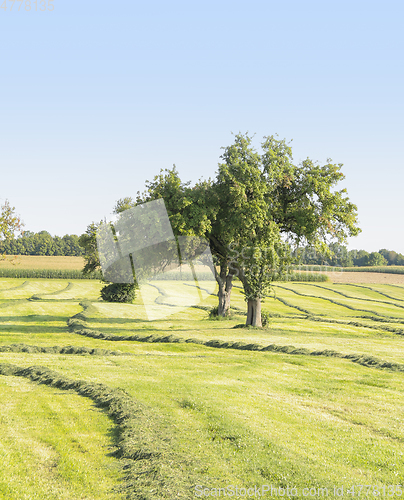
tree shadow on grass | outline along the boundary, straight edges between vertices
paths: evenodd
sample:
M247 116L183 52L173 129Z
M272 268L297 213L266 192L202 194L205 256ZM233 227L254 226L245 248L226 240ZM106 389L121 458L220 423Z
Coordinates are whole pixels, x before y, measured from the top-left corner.
M3 301L4 300L0 298L0 308L6 308L21 302L27 302L28 299L26 298L15 299Z
M21 323L19 322L27 323L34 322L38 323L54 321L62 322L66 322L70 316L50 315L40 315L30 314L32 315L15 316L17 315L7 316L0 316L0 325L5 322L10 322Z

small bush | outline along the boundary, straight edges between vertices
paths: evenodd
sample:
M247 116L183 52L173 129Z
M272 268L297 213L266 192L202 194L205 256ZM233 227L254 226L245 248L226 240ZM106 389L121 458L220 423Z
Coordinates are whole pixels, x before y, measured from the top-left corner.
M212 307L209 313L209 319L213 319L218 317L218 306L214 306L216 307Z
M270 320L271 316L268 312L263 311L261 312L261 316L262 326L264 327L268 326L270 324Z
M209 315L209 319L212 320L217 320L219 321L224 320L235 319L234 318L237 313L236 313L232 310L229 309L227 315L225 316L219 316L218 313L218 306L217 306L210 308Z
M135 299L136 295L136 291L137 285L135 284L117 283L113 283L106 286L101 289L101 296L103 300L109 302L130 303Z

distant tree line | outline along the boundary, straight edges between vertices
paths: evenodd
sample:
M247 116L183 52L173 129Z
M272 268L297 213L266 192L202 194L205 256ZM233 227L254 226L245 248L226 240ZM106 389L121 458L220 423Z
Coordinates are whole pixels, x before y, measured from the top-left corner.
M331 253L330 255L321 254L314 249L308 246L299 250L299 263L306 265L323 265L343 267L386 266L404 266L404 255L391 250L382 249L377 252L368 252L364 250L352 250L348 251L346 247L337 243L332 243L328 246ZM55 256L83 256L85 253L85 248L79 244L79 237L76 235L66 235L62 237L56 236L52 237L49 232L44 230L37 233L26 231L16 238L11 238L0 240L0 254L13 255L32 255Z
M0 254L13 255L30 255L53 256L80 256L84 255L84 250L79 244L79 237L76 235L66 235L62 237L56 236L52 237L47 231L41 231L37 233L25 231L16 238L7 238L0 241Z
M320 254L310 247L305 247L299 251L299 263L307 265L325 265L343 267L347 267L382 266L404 266L404 255L391 250L382 249L377 252L368 252L364 250L352 250L348 251L346 247L337 243L333 243L328 246L330 251L330 255Z

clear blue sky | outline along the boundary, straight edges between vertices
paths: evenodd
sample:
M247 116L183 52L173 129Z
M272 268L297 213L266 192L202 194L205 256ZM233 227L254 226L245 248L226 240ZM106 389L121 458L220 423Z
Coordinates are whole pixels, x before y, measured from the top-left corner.
M403 215L404 167L403 153L404 111L404 1L253 1L176 1L132 2L53 0L54 11L39 12L26 11L7 0L7 12L0 8L0 201L11 200L30 231L48 230L51 234L83 233L89 223L109 216L117 199L134 195L162 168L169 168L175 163L182 177L194 181L201 177L214 177L222 147L232 143L231 131L256 133L257 143L263 136L278 133L281 138L291 139L296 162L308 157L323 162L329 157L336 163L344 163L345 185L352 201L357 204L363 234L350 241L350 248L362 248L371 251L384 247L404 253Z

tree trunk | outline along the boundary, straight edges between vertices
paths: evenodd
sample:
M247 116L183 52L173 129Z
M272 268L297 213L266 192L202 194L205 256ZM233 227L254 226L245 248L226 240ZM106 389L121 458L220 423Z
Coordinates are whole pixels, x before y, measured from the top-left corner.
M219 286L219 295L218 312L218 316L226 316L229 314L230 306L230 301L231 291L227 291L223 289L221 291Z
M247 315L246 326L253 326L262 327L261 308L261 298L249 298L247 301ZM251 297L252 293L251 287L249 285L245 275L243 269L239 269L239 277L242 283L243 283L244 291L247 297Z
M247 315L246 326L250 325L260 327L262 326L261 313L261 300L260 298L257 298L253 299L248 299L247 306L248 304Z
M232 291L234 273L231 272L231 269L228 273L228 266L225 264L221 264L220 269L220 273L215 272L216 279L218 283L219 287L218 297L219 301L218 306L218 315L223 317L228 315L230 311L230 305L231 289Z

